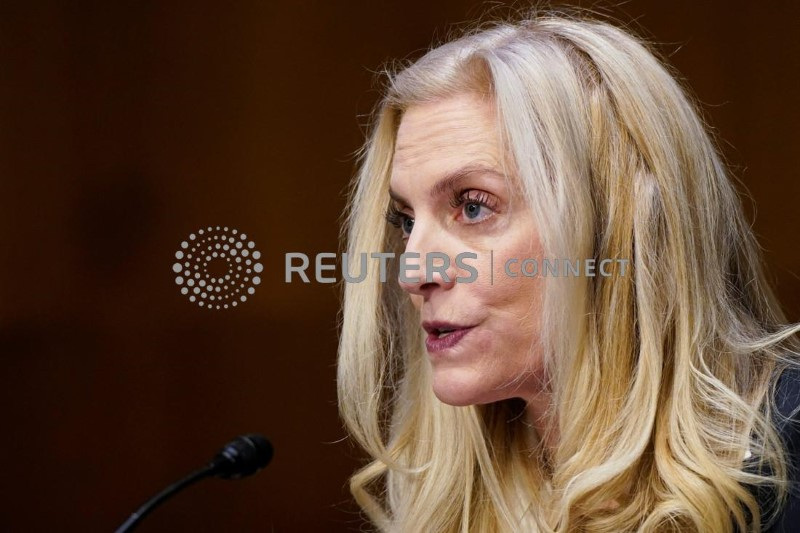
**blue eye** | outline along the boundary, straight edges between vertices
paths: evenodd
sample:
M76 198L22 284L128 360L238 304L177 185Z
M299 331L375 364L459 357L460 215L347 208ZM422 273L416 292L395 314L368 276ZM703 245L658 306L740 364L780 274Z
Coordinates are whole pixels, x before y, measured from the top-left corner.
M477 218L481 211L481 208L485 206L477 202L469 202L464 205L464 213L467 218L472 219Z
M406 216L405 215L402 225L403 230L404 234L409 235L411 232L413 228L414 223L414 219Z
M454 191L450 203L452 207L456 208L460 207L465 218L473 223L479 222L492 215L495 209L496 202L493 196L485 192L476 190L468 190Z
M497 201L496 197L486 192L472 189L466 189L459 192L454 191L449 204L455 209L459 207L466 224L477 224L490 217L494 214ZM385 219L393 226L401 229L404 238L409 237L413 229L415 221L413 217L403 212L395 204L390 204L385 214Z
M397 228L402 228L402 232L405 237L409 236L413 228L414 223L414 219L398 210L395 206L390 206L385 215L386 220L392 225Z

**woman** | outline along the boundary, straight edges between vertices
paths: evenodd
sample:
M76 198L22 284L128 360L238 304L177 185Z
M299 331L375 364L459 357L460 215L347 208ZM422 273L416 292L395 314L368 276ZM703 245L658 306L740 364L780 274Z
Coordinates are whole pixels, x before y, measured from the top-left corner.
M785 419L796 410L797 326L788 326L762 272L760 253L721 158L690 97L663 63L642 41L606 22L553 13L475 28L390 75L354 180L344 234L348 258L379 252L395 253L387 283L381 283L378 261L364 262L366 280L345 285L338 372L340 412L351 434L373 459L350 480L353 495L380 531L427 532L474 531L757 531L784 508L794 435Z

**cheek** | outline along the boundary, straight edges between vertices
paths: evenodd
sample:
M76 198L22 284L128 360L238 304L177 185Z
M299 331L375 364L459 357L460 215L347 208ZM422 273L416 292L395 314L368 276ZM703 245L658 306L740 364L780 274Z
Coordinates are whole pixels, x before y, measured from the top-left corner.
M513 242L503 248L499 247L493 252L492 284L476 286L478 299L494 314L492 328L496 337L495 341L499 343L507 350L511 350L520 357L525 357L531 346L535 344L540 330L542 293L545 281L541 276L529 277L520 274L519 265L524 259L532 258L540 262L542 254L537 242L531 245L529 240L525 238L523 246ZM507 261L517 259L511 266L511 272L517 277L510 277L505 268Z
M523 342L527 344L538 331L541 318L541 295L543 279L535 278L510 278L504 274L500 277L495 277L494 284L487 287L476 287L476 291L472 295L488 313L488 317L491 318L491 329L496 335L496 340L505 346L516 345Z

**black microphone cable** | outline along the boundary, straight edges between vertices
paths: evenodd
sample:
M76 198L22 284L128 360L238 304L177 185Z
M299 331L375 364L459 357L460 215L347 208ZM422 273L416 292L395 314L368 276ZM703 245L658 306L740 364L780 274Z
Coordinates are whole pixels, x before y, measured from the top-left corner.
M140 522L146 516L158 506L174 494L202 479L215 476L224 479L237 479L251 475L263 468L271 461L273 454L273 448L270 442L262 436L257 434L249 434L238 437L229 443L204 467L193 472L184 478L170 485L147 501L136 511L117 529L115 533L126 533L133 530Z

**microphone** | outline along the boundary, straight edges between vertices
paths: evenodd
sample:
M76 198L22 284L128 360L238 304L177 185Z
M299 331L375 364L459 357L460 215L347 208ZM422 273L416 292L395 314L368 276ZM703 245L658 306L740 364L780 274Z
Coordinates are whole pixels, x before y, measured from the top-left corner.
M136 511L117 529L115 533L126 533L133 530L145 516L171 496L199 480L214 476L224 479L239 479L253 474L267 465L273 457L273 448L270 442L264 437L258 434L246 434L238 437L223 447L211 460L206 466L192 473L161 491L146 502Z

